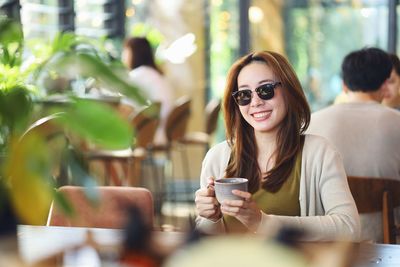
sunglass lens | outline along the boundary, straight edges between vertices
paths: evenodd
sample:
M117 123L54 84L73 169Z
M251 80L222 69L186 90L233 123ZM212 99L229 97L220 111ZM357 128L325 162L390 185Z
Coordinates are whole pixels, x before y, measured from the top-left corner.
M264 100L268 100L273 98L274 94L274 84L265 84L256 89L256 91L259 97Z
M251 101L251 94L252 94L251 90L240 90L235 93L235 97L236 101L239 105L248 105Z

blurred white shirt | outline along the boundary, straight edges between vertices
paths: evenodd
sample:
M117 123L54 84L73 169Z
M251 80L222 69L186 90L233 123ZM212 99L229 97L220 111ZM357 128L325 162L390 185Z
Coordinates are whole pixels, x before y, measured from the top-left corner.
M160 120L160 124L157 130L154 141L157 144L165 144L167 141L164 130L166 122L167 117L173 105L174 97L174 93L171 86L165 77L152 67L146 66L141 66L134 69L129 72L130 77L133 82L141 88L142 88L151 101L156 101L161 102Z

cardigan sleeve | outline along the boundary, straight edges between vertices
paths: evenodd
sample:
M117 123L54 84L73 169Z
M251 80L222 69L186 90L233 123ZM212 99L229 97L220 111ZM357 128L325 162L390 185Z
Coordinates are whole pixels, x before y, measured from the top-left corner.
M304 239L308 241L328 241L337 240L358 241L360 233L360 224L357 209L349 188L341 157L337 151L324 139L315 137L308 137L303 151L302 168L302 178L304 182L300 191L300 201L302 212L302 216L295 217L270 215L263 213L261 222L257 232L263 233L267 233L274 229L284 226L298 228L306 233ZM310 139L314 139L311 143Z
M226 141L218 144L209 150L206 155L203 161L202 166L200 178L200 186L202 189L207 187L208 178L213 177L217 179L224 177L225 173L225 169L228 163L230 154L230 149ZM222 219L215 222L200 216L197 216L196 221L196 228L206 233L213 234L221 233L225 232L225 228Z

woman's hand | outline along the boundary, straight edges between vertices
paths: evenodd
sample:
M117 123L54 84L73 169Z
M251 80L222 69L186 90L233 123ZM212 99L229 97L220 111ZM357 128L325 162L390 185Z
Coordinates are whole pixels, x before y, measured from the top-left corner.
M226 200L222 203L221 208L222 213L231 216L235 217L237 219L249 229L252 231L256 231L261 221L262 216L261 212L256 203L251 197L251 193L237 190L233 190L232 193L243 198L243 200Z
M210 177L208 181L208 183L207 188L197 190L195 196L196 209L197 209L199 215L202 217L206 218L215 222L215 221L219 220L222 216L219 203L215 197L214 182L214 178Z

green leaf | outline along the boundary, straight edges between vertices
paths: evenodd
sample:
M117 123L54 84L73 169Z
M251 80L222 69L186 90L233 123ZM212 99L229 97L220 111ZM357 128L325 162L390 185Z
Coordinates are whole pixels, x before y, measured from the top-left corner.
M73 208L70 203L63 194L56 190L54 190L54 192L53 197L54 201L53 205L58 205L63 211L67 216L73 216L76 214L74 209Z
M21 219L23 223L32 224L40 224L45 223L47 217L50 204L52 200L52 185L49 181L50 174L49 155L46 143L42 136L33 133L25 136L19 141L16 137L11 143L10 147L4 168L4 173L10 187L10 194L14 208Z
M85 77L91 77L100 82L102 86L115 91L120 92L129 97L140 105L144 105L148 102L142 91L136 86L119 77L110 66L103 63L101 59L93 55L85 53L56 53L48 63L46 68L56 70L66 76L75 77L78 75Z
M11 131L17 130L22 131L27 125L30 113L32 109L32 101L28 90L22 86L16 86L11 89L7 91L0 91L0 117L2 118L2 122L9 127Z
M61 118L62 121L69 129L83 137L88 139L97 144L105 148L112 149L124 149L130 147L132 142L133 134L132 130L129 124L118 115L115 110L105 104L101 104L94 101L88 100L76 99L66 111L66 115Z
M23 34L21 25L18 23L9 19L1 19L0 17L0 42L1 46L6 46L12 43L18 43L22 44L23 40Z

